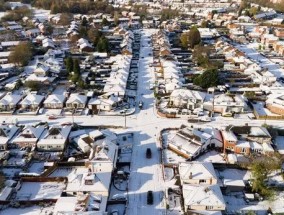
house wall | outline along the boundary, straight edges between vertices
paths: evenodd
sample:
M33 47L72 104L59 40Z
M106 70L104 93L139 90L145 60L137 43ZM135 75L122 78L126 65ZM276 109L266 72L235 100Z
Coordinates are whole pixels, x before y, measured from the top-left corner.
M227 147L232 147L233 152L237 143L235 142L230 141L230 142L223 137L224 143L224 148L227 149Z
M225 205L213 205L211 209L210 206L202 205L190 205L190 208L189 209L193 210L204 211L209 210L216 211L220 211L225 210ZM188 208L187 206L186 208Z
M85 108L85 104L79 103L66 103L66 107L69 108Z
M54 104L47 103L43 105L45 106L44 107L48 109L59 109L63 108L63 104L62 103Z
M36 142L32 141L28 142L14 142L14 144L18 145L20 148L25 147L32 147L36 145Z
M112 106L110 105L97 105L97 109L100 110L108 111L112 110Z
M234 149L234 152L238 154L245 154L249 155L251 151L250 148L245 148L236 146Z
M38 143L37 145L37 149L40 151L63 151L64 147L65 147L65 143L59 144L42 144Z
M182 179L181 177L181 179L183 182L183 184L201 184L205 185L206 184L208 185L217 184L217 179L213 178L205 179Z

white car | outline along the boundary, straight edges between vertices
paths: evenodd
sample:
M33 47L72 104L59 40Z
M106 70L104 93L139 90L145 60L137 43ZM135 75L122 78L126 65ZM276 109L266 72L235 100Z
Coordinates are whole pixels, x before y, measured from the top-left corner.
M111 199L114 200L127 200L126 196L124 195L126 194L117 194L113 195Z
M110 214L113 215L119 215L119 211L117 209L113 209Z

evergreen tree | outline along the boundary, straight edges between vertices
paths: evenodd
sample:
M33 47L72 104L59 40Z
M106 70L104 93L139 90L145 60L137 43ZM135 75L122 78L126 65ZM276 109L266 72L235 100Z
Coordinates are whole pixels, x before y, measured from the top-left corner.
M73 63L73 70L74 74L76 74L80 75L80 69L79 62L76 58Z
M188 34L188 41L190 48L194 48L194 46L199 44L201 42L201 38L200 33L197 28L198 27L195 26L191 27L191 28Z
M71 73L73 70L73 59L70 57L69 56L66 60L66 69L68 73Z

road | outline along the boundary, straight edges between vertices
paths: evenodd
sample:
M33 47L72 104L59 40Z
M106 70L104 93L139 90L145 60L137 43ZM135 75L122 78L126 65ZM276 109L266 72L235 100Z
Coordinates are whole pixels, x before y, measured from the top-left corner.
M154 81L153 72L149 64L153 62L153 57L149 56L149 52L152 56L152 49L148 44L150 33L149 31L143 31L141 38L141 45L139 65L138 84L137 96L138 100L143 102L143 108L136 113L136 126L132 128L135 130L134 137L135 147L134 145L131 167L128 197L129 201L129 206L127 209L127 214L159 214L163 214L165 207L161 204L161 199L163 188L163 179L159 152L156 139L159 131L159 125L157 125L157 118L154 109L154 95L150 89L150 83ZM147 205L147 192L152 189L154 196L154 205ZM146 152L147 148L150 148L152 152L152 158L148 159L146 157Z

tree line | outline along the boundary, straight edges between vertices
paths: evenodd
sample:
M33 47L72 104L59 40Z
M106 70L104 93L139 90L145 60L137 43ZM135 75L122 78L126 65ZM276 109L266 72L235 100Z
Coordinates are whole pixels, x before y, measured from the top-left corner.
M66 1L58 0L31 0L30 3L34 6L38 8L42 8L47 10L51 10L52 15L53 14L60 13L75 13L86 14L107 13L113 13L114 9L108 2L103 0L101 2L100 0L94 1L80 1L64 0Z

